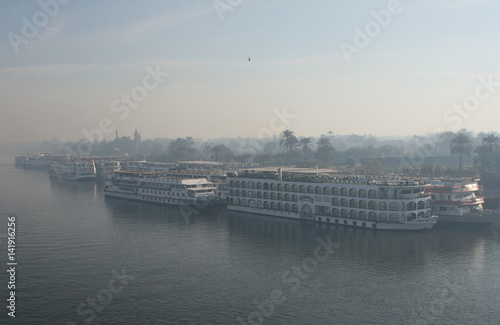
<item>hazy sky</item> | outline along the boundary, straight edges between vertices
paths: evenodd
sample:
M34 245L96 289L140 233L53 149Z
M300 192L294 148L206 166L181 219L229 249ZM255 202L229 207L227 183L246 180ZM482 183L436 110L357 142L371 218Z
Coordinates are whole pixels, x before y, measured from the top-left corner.
M113 139L115 127L121 135L132 135L137 128L144 138L189 136L205 138L270 135L286 127L300 136L318 136L329 131L340 134L406 135L464 128L480 131L499 131L500 111L500 0L403 0L399 1L365 0L348 1L248 0L191 0L125 1L42 0L38 1L0 1L0 142L15 140L42 140L56 137L64 141L103 136Z

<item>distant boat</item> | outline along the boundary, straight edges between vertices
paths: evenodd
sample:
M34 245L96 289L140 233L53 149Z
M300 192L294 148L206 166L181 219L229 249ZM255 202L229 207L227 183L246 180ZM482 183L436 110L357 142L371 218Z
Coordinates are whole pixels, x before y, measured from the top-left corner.
M52 160L50 163L49 173L50 179L67 180L75 181L90 180L96 180L96 171L95 164L93 160L86 160L74 158L67 158L65 159Z
M432 207L434 214L439 215L438 224L447 224L481 226L487 227L500 220L500 211L492 210L486 210L482 207L485 201L483 197L479 195L479 187L477 181L460 179L448 179L450 180L435 181L425 187L425 192L431 194L432 200Z
M30 168L49 169L50 162L55 159L59 159L63 156L48 154L31 154L24 156L19 156L15 157L15 165L19 167Z

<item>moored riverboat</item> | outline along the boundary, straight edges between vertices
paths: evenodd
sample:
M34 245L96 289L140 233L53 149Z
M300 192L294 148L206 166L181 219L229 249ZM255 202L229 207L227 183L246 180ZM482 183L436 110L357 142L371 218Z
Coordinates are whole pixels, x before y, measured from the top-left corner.
M52 179L56 179L60 181L65 180L75 181L94 180L96 179L96 171L95 164L93 160L87 160L75 158L65 158L63 159L56 159L51 161L49 169L49 175Z
M114 171L111 182L104 189L104 193L105 197L170 205L187 205L202 209L211 205L217 200L215 185L204 178L194 178L186 179L175 177L168 177L167 172L155 171Z
M438 218L432 214L431 196L424 192L424 184L417 181L403 179L398 177L376 177L339 175L330 170L304 169L288 169L259 168L242 170L237 177L229 177L228 210L254 213L272 216L372 229L401 230L421 230L432 229Z
M485 201L483 196L479 195L479 188L477 180L455 179L433 181L425 187L425 192L430 194L432 199L432 207L434 214L439 215L438 224L443 225L458 225L487 227L500 220L500 211L483 209L483 205Z

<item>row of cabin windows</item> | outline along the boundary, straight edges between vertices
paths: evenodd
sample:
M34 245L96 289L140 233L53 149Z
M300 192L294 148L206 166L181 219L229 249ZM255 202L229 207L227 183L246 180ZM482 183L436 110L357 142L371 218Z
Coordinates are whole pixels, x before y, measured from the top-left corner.
M229 205L246 206L267 209L285 211L294 212L298 212L298 204L295 204L276 202L263 201L250 199L229 198Z
M319 211L318 214L325 215L330 215L334 217L351 218L351 219L375 221L382 222L399 222L410 221L417 218L431 217L431 212L427 210L427 213L421 212L417 213L410 213L405 216L405 214L401 215L394 213L388 214L383 212L379 213L354 210L341 209L333 208L331 213L324 213L327 211ZM281 211L298 212L298 205L286 203L264 201L249 199L230 198L229 201L230 205L245 206Z
M373 201L368 202L364 200L360 200L358 201L354 199L348 200L344 199L332 198L332 206L338 206L356 208L375 210L390 211L409 211L427 209L431 207L431 201L423 201L403 203L395 202L390 202L389 204L386 202L381 202L377 203Z
M154 182L146 182L142 183L142 186L163 188L166 186L170 189L186 189L186 186L184 185L179 185L175 184L167 185L162 183Z
M146 197L142 196L142 199L145 200L160 202L171 203L178 203L179 201L175 202L177 201L173 200L161 198L150 197Z
M136 188L134 187L123 187L119 186L118 189L122 191L127 191L131 192L135 191Z
M398 211L408 211L425 209L431 207L431 203L429 200L425 202L423 201L405 203L393 202L388 203L386 202L381 202L377 203L373 201L369 201L352 199L350 200L347 199L331 198L331 206L339 206L364 209ZM245 197L261 199L266 199L282 201L286 201L299 202L299 196L295 194L292 195L279 193L254 191L238 190L231 189L229 192L229 196Z
M300 201L298 195L294 194L293 195L289 194L275 193L274 192L268 193L270 192L251 191L241 190L243 191L230 189L229 194L231 196L237 196L254 198L263 199L267 199L285 201L291 201L296 202Z
M427 213L421 212L417 214L415 213L410 213L407 215L403 214L401 215L393 213L388 214L383 212L381 213L369 212L353 210L341 209L341 210L334 208L332 211L332 216L335 217L348 218L352 219L373 221L380 222L401 222L410 221L419 218L431 217L431 213L429 210Z
M149 190L145 189L147 190L143 190L143 193L154 194L158 194L163 195L167 194L169 196L175 196L175 193L173 193L170 191L165 191ZM179 194L177 191L176 196L181 196L180 193ZM182 197L185 197L185 193L182 193Z
M158 202L171 203L178 203L179 201L172 200L163 198L149 197L142 196L139 198L143 198L141 199L145 200ZM122 197L131 198L135 199L136 197L135 195L129 194L122 194L121 198Z
M353 188L349 189L345 188L313 186L309 185L309 186L304 185L273 183L258 183L255 187L255 182L237 181L230 181L230 187L233 188L254 189L261 190L282 191L287 192L302 193L324 195L331 195L342 196L357 197L378 199L381 198L386 198L381 192L380 194L375 190L368 190L362 189L358 190Z
M431 213L429 210L427 213L421 212L417 215L416 213L409 213L406 217L404 214L400 216L400 215L394 213L388 214L382 212L378 214L374 212L370 212L368 213L364 211L350 210L343 209L339 211L339 209L333 209L332 214L333 217L337 217L354 219L359 220L365 220L379 222L389 222L393 223L409 221L413 220L417 218L431 217Z

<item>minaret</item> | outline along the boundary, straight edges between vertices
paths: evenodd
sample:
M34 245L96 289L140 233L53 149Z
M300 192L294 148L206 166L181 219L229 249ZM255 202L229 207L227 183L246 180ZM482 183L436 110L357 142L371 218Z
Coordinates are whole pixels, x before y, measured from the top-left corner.
M136 153L135 151L136 156L138 156L138 147L140 139L140 133L136 130L135 129L134 137L136 149Z

